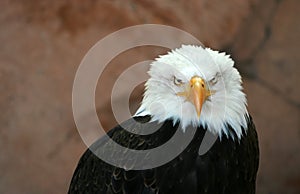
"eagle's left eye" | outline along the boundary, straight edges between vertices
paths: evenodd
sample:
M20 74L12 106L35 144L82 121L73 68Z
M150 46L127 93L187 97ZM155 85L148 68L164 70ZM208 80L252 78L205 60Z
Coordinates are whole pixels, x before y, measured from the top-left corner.
M215 85L217 83L219 76L218 72L209 82L211 85Z
M179 86L183 84L183 81L181 79L177 78L174 76L174 80L173 81L175 85Z

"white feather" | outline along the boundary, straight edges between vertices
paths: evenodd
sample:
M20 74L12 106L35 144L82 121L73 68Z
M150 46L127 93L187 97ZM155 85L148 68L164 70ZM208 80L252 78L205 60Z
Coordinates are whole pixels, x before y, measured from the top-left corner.
M195 126L206 126L208 130L220 137L224 134L228 137L231 135L226 125L230 125L234 130L239 139L242 137L242 127L246 129L247 124L246 117L248 114L246 106L246 99L245 95L242 91L241 81L241 77L236 68L233 67L234 62L229 56L207 48L203 48L199 46L183 45L182 47L174 50L165 55L159 57L152 63L149 71L150 79L145 83L146 88L143 100L141 106L137 111L136 116L152 115L152 120L164 121L171 118L175 122L179 121L184 131L187 126L191 124ZM207 83L217 75L217 82L213 85L208 85L209 89L217 92L204 102L201 113L200 118L197 117L196 111L194 105L183 97L175 95L183 89L173 83L174 76L186 83L195 75L202 77Z

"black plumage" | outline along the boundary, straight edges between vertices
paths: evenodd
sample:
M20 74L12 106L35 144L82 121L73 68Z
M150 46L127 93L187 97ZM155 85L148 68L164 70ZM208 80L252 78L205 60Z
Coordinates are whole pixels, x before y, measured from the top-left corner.
M218 138L211 149L203 155L198 154L199 147L206 131L204 127L198 127L192 140L184 151L171 161L159 167L146 170L126 170L111 165L101 160L88 149L81 158L75 171L69 187L69 194L84 193L113 194L204 194L250 194L255 193L256 176L258 168L259 157L258 140L256 130L251 118L247 118L247 129L243 129L243 135L241 139L223 136L222 138ZM139 135L133 134L125 130L119 125L108 132L108 136L112 138L115 142L125 147L133 149L141 150L153 148L161 145L172 137L180 123L173 125L173 120L166 120L157 132L147 135ZM149 123L150 116L131 118L121 125L132 129L141 130L141 128L154 126ZM122 157L122 153L116 152L109 144L108 139L101 138L91 146L93 150L102 149L111 153L112 157ZM184 136L186 132L178 129L180 133ZM132 159L131 163L147 161L137 161ZM232 127L228 126L229 131Z

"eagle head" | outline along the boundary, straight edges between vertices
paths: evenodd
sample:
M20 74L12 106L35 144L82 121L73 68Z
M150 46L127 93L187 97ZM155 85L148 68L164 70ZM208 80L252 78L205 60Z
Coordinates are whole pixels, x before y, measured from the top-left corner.
M168 119L173 119L174 123L180 122L181 127L184 131L188 125L198 126L202 126L213 133L221 137L224 133L228 138L232 133L228 128L229 125L240 139L242 135L242 128L246 128L247 124L246 119L248 115L246 104L247 104L246 97L242 90L242 82L240 74L234 66L234 62L229 56L223 53L199 46L187 45L183 46L157 58L151 65L149 72L150 77L145 85L146 87L142 103L135 116L151 115L153 121L157 121L162 122Z

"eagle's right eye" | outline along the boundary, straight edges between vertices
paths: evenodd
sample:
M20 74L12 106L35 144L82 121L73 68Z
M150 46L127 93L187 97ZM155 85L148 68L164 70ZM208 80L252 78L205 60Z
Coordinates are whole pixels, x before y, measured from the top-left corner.
M177 78L174 76L174 80L173 81L176 86L179 86L183 84L183 81L181 79Z

